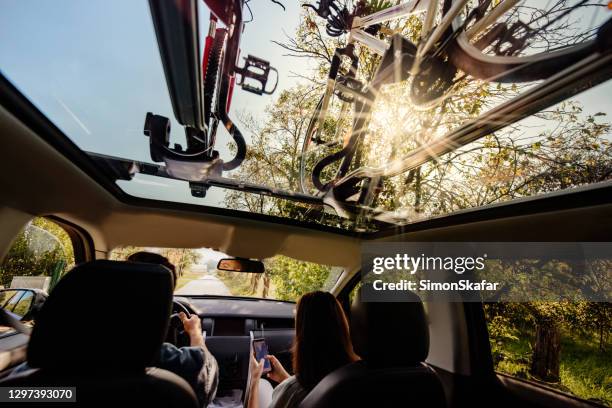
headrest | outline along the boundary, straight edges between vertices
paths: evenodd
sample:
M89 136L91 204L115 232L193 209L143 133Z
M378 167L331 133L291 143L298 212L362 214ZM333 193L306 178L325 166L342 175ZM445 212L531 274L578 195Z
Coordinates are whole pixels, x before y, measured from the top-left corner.
M407 292L405 302L362 302L360 293L356 296L352 306L351 315L351 335L354 347L354 351L364 359L368 365L379 367L396 367L417 365L426 359L429 347L429 333L424 308L420 298L412 292Z
M122 372L139 371L150 365L157 356L167 330L172 300L172 273L161 265L99 260L82 264L74 268L63 277L51 292L40 312L28 345L28 362L30 366L59 370L94 370L98 371L115 370Z

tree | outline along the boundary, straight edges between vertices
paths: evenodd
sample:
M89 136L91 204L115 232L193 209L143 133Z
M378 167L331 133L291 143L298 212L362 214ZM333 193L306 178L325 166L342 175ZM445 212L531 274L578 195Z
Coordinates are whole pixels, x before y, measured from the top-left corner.
M176 272L178 277L182 276L186 270L187 270L193 265L197 263L199 259L199 254L196 250L188 248L167 248L161 250L161 255L165 256L176 268Z
M229 287L234 295L250 296L291 301L297 301L302 294L312 291L327 289L329 282L335 282L334 278L338 277L338 271L331 267L297 260L284 256L278 255L264 260L265 270L264 274L253 274L217 271L216 275Z
M576 313L568 318L570 326L573 330L584 333L593 332L597 334L598 340L598 348L601 353L606 353L606 346L608 342L610 332L612 331L612 304L608 302L579 302L576 306Z
M154 248L130 246L121 246L113 249L110 254L110 259L124 261L132 254L141 251L148 251L158 253L168 259L176 268L177 277L182 276L185 270L187 270L199 260L199 254L196 249L186 248Z
M122 246L120 247L113 248L109 255L109 260L124 261L131 255L137 252L147 250L143 247L131 246Z
M275 287L275 297L278 299L296 301L302 294L317 290L321 290L329 277L332 268L328 266L299 261L283 256L277 256L266 261L266 271L265 275L271 280Z
M70 267L74 264L73 246L69 236L60 226L45 218L35 218L26 225L16 238L0 266L0 284L9 287L14 276L48 276L56 278L52 284Z

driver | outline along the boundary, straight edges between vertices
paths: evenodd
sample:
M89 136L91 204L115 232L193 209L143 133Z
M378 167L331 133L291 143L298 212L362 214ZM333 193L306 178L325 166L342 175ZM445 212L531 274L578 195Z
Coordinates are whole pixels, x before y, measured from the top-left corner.
M217 361L207 348L204 341L199 315L193 314L188 318L182 311L179 315L185 331L188 335L190 340L190 347L178 347L165 341L162 345L156 366L174 373L180 376L190 384L199 400L200 406L205 407L215 398L219 377ZM175 267L166 257L155 253L140 251L129 256L126 261L159 264L166 267L172 272L175 287L177 278Z

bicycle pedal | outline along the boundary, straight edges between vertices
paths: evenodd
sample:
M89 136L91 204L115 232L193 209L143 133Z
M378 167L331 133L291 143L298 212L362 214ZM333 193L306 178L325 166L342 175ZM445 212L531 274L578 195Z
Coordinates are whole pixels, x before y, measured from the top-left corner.
M235 72L240 75L240 79L237 81L237 85L241 86L243 90L259 95L266 94L272 94L275 90L278 84L278 72L274 67L270 66L269 62L260 58L250 55L245 58L245 64L243 68L237 67L235 68ZM274 86L269 90L267 87L270 72L274 71L276 78ZM250 80L257 82L254 84L250 84L245 81Z

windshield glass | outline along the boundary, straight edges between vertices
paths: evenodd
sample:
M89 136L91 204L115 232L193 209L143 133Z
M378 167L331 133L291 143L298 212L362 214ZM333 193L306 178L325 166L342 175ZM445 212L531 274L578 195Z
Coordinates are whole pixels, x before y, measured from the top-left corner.
M296 260L285 256L276 256L263 260L265 267L265 273L248 273L221 271L216 268L220 259L229 258L226 254L206 248L193 249L185 248L166 248L134 247L130 246L115 248L111 253L110 259L123 261L136 252L143 251L156 253L166 257L175 267L177 281L174 294L182 296L234 296L273 299L287 301L296 301L302 294L312 291L319 290L328 291L334 286L342 272L342 268L323 265Z

